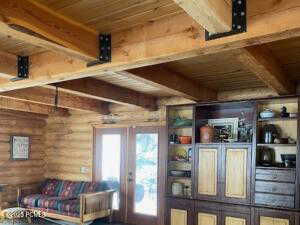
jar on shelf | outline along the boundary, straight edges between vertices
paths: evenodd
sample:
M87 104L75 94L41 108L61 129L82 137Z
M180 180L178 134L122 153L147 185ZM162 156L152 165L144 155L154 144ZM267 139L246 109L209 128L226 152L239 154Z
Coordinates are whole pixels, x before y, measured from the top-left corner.
M209 143L213 142L214 132L214 127L211 126L207 124L207 125L201 127L200 130L200 142L203 143Z

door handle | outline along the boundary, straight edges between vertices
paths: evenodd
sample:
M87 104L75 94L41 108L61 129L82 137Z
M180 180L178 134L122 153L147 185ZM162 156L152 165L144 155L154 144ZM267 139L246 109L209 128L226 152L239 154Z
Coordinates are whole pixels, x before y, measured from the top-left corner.
M133 182L133 179L132 178L128 178L128 182Z

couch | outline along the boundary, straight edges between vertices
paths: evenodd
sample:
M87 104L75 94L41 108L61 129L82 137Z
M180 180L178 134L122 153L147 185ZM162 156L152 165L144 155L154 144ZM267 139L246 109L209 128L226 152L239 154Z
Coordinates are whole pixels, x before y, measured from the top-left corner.
M111 221L113 211L112 208L112 201L114 190L109 190L107 182L81 182L52 179L47 179L42 184L38 185L22 187L18 188L18 205L36 212L42 212L46 217L54 219L59 219L78 224L82 224L100 218L109 217Z

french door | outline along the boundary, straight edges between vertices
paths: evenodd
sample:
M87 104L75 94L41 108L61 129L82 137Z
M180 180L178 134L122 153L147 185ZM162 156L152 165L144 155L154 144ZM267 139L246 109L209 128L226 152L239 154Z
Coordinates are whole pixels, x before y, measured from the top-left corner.
M165 145L166 140L164 136L166 133L162 127L137 127L133 128L109 129L96 129L95 136L95 151L94 176L96 180L107 180L115 184L119 192L114 198L115 220L126 223L140 225L142 220L144 225L154 225L163 224L164 210L163 201L165 170L165 155L166 150Z

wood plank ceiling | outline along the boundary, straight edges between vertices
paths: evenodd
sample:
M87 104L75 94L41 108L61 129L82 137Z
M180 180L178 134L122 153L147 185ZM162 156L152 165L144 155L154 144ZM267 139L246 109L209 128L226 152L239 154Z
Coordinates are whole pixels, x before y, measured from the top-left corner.
M293 87L284 89L282 79L286 76L291 82L300 80L300 37L267 43L263 46L272 53L260 56L251 53L257 53L254 48L242 48L250 45L246 37L240 50L230 47L228 51L217 52L218 50L227 48L226 41L206 43L201 38L203 28L199 24L203 26L212 21L194 21L187 16L186 12L192 17L199 18L196 11L189 11L190 7L195 7L186 1L187 5L183 6L176 0L59 0L34 0L71 20L78 22L94 30L92 33L103 32L113 33L113 48L118 50L117 60L123 62L143 64L143 61L139 62L139 57L149 58L145 65L152 65L155 60L162 62L171 61L155 66L145 67L143 75L120 71L100 68L97 72L90 70L90 79L97 79L99 86L110 88L107 83L113 84L111 87L124 93L131 93L135 96L139 96L142 100L135 101L131 98L130 103L153 110L153 103L156 97L174 96L178 95L200 100L214 99L217 92L236 90L250 88L263 88L268 87L274 90L279 94L293 93ZM43 64L44 68L40 70L41 65L33 67L34 74L32 76L36 83L32 84L23 80L17 84L25 83L15 89L19 89L47 84L44 88L49 89L54 88L50 84L55 82L67 80L66 84L61 86L69 88L65 90L75 99L79 88L82 97L91 97L88 88L76 81L77 90L70 88L74 82L68 80L83 78L80 74L76 77L73 72L85 69L85 62L76 60L54 53L48 53L46 48L38 47L25 41L21 41L8 34L0 33L0 51L16 55L27 55L32 56L33 61L38 65L40 58L50 60L55 69L48 67ZM259 24L258 17L267 13L276 13L280 7L284 10L298 5L290 0L284 4L279 3L273 4L271 0L261 2L257 0L249 4L248 17L257 22L250 25ZM167 58L168 51L172 52L174 48L168 48L165 42L166 53L160 53L168 59L160 58L151 52L163 46L159 41L165 38L170 41L188 37L181 43L187 43L187 48L191 47L190 55L178 57L176 51L183 55L188 51L184 46L178 46L174 54L170 53L171 57ZM39 78L41 71L46 67L47 75L53 81L49 82L42 82ZM259 59L264 59L271 55L274 68L270 68L272 64L263 64ZM116 97L110 101L124 104L128 103L126 98ZM73 75L72 79L64 79L64 69L70 65L70 71L66 72ZM102 101L106 101L106 97L100 96L93 97L100 101L94 103L102 105ZM56 67L60 69L55 73L61 73L62 77L54 78L53 74ZM1 78L10 78L13 74L4 71ZM203 99L199 99L200 92L196 90L203 90L206 95ZM154 44L159 47L153 48L143 44L147 42ZM178 84L179 88L174 85L168 90L168 82ZM199 41L201 47L197 50L192 47ZM150 72L161 74L154 76L152 81ZM9 71L13 71L15 66L8 62L11 66ZM250 39L255 36L250 28ZM0 91L15 90L9 87ZM162 28L163 33L155 33ZM6 96L17 96L14 94L6 94ZM180 85L180 81L184 81L185 85ZM21 92L19 90L17 97L18 100ZM254 67L261 67L261 69L251 69ZM47 91L38 89L39 93ZM93 91L98 93L96 86ZM138 47L144 45L146 49ZM130 92L123 88L135 91ZM178 23L173 24L172 19ZM146 98L151 104L146 103ZM132 48L138 51L132 52ZM228 1L219 0L223 3ZM261 29L261 25L256 26ZM130 38L132 34L137 34ZM127 66L131 69L135 67ZM239 57L244 54L243 58ZM266 76L268 80L264 80Z
M151 21L178 14L184 11L171 0L98 0L51 0L47 1L39 0L38 1L60 13L101 32L113 32L130 28Z

